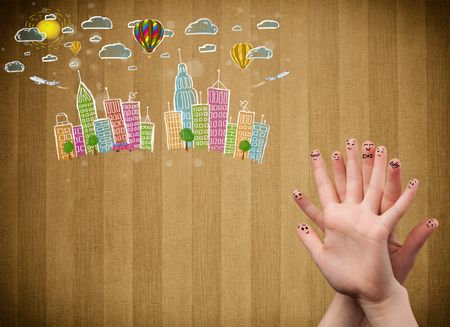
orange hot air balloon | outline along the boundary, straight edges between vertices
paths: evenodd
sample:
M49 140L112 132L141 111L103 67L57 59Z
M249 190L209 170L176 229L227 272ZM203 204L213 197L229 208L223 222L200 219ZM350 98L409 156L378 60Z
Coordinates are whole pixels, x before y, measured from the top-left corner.
M237 43L231 48L230 55L234 62L243 70L245 70L252 61L252 59L248 59L247 56L248 52L254 47L251 44L247 43Z
M78 41L73 41L71 46L70 49L75 56L76 56L81 49L81 43Z

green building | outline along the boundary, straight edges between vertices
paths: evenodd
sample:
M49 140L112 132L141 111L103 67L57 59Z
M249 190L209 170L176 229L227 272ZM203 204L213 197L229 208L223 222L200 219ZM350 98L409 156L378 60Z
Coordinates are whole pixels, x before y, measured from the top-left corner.
M192 106L193 129L194 135L195 133L194 146L195 148L204 149L208 149L208 143L209 137L208 133L209 123L209 104L196 104Z
M97 118L95 99L91 92L87 87L81 80L80 72L78 71L80 82L78 89L76 101L76 105L79 117L83 132L86 152L87 154L94 153L94 147L96 146L91 146L87 143L91 135L95 135L94 126L94 122Z
M237 128L237 123L234 123L228 122L226 132L226 137L224 153L226 155L233 156L235 151L236 134Z
M142 121L141 120L141 124L140 135L141 133L140 147L141 149L148 150L153 152L154 146L154 132L155 124L151 122L149 117L148 114L148 107L147 110L147 114L146 118Z

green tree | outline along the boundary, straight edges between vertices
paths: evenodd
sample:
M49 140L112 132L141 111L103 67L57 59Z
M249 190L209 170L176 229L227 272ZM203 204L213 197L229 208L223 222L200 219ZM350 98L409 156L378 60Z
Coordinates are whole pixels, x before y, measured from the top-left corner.
M239 144L239 148L242 152L242 159L244 159L245 155L246 152L250 150L251 146L250 142L247 140L242 140Z
M96 147L99 141L97 136L96 135L92 135L90 136L89 136L88 140L88 144L89 146L93 146L94 148L94 155L98 154L97 153L97 151Z
M188 142L192 142L194 139L195 135L190 128L183 128L180 132L180 137L185 143L185 150L188 151Z
M71 154L74 150L74 145L72 141L66 141L64 144L63 149L64 153L68 154L69 156L69 160L71 160L72 159Z

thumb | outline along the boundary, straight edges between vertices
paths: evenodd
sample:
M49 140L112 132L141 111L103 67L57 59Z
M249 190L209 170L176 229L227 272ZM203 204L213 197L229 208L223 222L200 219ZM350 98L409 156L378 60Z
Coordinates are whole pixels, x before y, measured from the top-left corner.
M315 261L317 262L319 254L322 248L322 243L320 239L313 229L311 229L308 225L303 223L297 226L297 234L299 238L303 243L308 250Z
M410 232L406 238L401 250L405 258L409 258L412 262L413 261L421 248L434 231L438 228L439 224L438 220L433 218L428 218L420 223Z

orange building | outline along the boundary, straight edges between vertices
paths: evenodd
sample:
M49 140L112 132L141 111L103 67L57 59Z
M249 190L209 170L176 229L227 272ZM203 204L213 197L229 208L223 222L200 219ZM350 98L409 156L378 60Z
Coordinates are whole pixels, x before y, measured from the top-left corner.
M168 111L164 113L165 124L168 150L175 149L180 149L184 148L183 142L180 136L180 132L182 128L182 119L181 112L170 110L170 105L168 102Z
M247 107L248 101L240 101L241 109L238 114L237 122L236 139L234 157L237 158L242 158L242 150L239 149L239 145L241 141L246 140L249 142L251 142L253 124L255 116L255 113L248 110ZM243 157L248 159L249 151L247 151Z
M66 114L62 112L57 114L56 115L56 124L54 127L54 131L56 147L57 154L58 160L69 160L69 154L64 152L64 144L68 141L74 143L73 134L73 125L69 122ZM73 150L70 154L71 158L75 157L75 152ZM74 148L75 150L75 145Z

